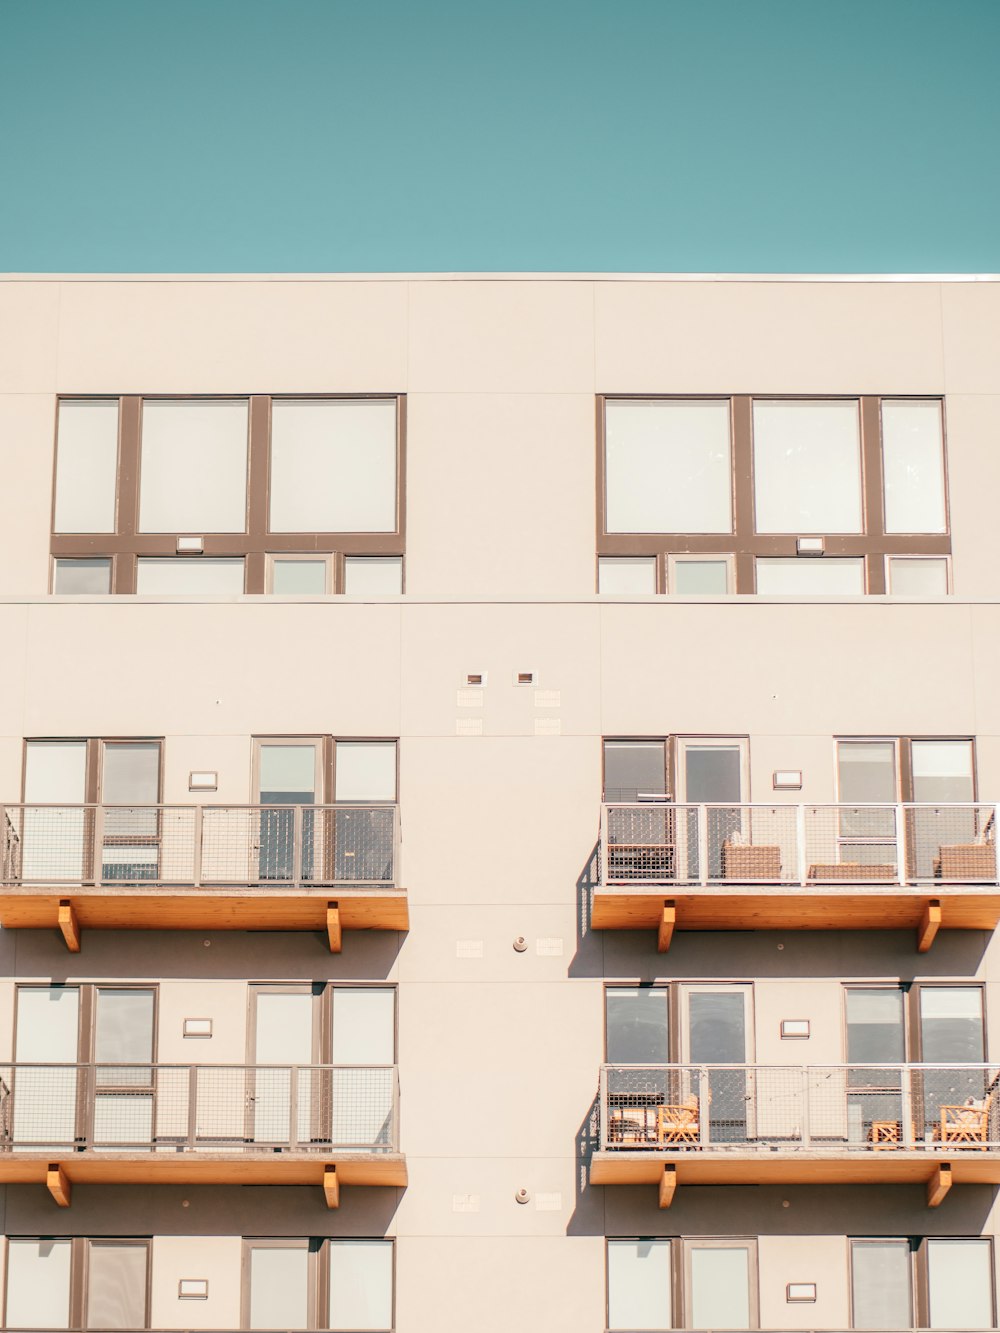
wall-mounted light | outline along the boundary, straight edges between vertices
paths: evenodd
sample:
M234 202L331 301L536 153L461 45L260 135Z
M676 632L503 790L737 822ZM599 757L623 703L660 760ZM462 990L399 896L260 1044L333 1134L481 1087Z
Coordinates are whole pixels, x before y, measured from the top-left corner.
M218 787L218 771L196 770L189 772L189 791L216 791Z
M780 1034L782 1039L807 1039L811 1036L810 1021L805 1019L781 1019Z
M797 538L796 547L798 555L803 556L822 556L825 551L825 543L823 537L814 536Z
M801 790L802 784L802 770L775 770L772 777L772 785L774 790Z
M213 1033L212 1018L185 1018L183 1025L183 1037L188 1038L211 1038Z
M817 1283L787 1283L786 1288L786 1302L791 1303L815 1303L817 1299Z
M204 538L201 536L178 536L176 540L176 551L180 554L199 554L204 552Z
M194 1299L207 1299L209 1292L209 1284L207 1279L180 1279L178 1286L178 1298L183 1300Z

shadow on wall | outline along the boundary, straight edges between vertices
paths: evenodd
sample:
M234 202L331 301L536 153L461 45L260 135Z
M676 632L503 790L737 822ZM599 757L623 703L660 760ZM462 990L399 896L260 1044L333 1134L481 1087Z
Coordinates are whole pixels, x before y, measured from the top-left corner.
M604 974L604 947L603 932L595 932L591 926L593 892L598 883L599 869L599 845L595 845L589 854L576 882L576 948L568 966L568 977L580 977L601 978Z

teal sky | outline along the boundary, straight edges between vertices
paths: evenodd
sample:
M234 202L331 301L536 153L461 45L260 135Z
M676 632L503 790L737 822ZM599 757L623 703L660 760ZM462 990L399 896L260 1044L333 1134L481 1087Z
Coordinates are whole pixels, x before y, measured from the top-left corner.
M0 271L431 271L1000 272L1000 0L190 0L0 0Z

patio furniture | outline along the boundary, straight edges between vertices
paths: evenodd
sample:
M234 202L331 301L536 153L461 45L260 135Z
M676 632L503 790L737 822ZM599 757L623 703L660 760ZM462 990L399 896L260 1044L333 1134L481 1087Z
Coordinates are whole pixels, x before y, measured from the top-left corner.
M781 876L781 847L769 845L746 845L727 839L722 846L722 873L724 879L741 881L754 880L779 881Z

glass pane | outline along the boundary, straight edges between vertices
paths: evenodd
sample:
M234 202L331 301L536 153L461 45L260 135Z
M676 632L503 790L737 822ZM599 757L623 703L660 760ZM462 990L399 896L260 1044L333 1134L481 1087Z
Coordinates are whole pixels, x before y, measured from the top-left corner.
M721 803L738 804L741 800L742 758L741 747L733 745L700 745L684 744L685 770L685 800L692 803Z
M604 799L609 802L635 802L643 795L664 795L666 791L666 770L665 743L661 741L604 741Z
M333 1064L350 1065L392 1065L395 1060L395 990L388 988L335 988L333 998L333 1026L331 1060Z
M639 595L656 594L656 557L601 557L598 561L598 592L604 594L634 594Z
M108 743L104 747L102 782L102 803L111 805L157 804L159 796L160 745L155 742Z
M260 804L316 804L316 776L317 746L312 743L300 744L261 744L259 753L260 775Z
M396 401L278 401L272 404L272 426L269 529L273 532L344 532L395 531L396 525Z
M71 1241L67 1240L13 1240L9 1240L7 1281L6 1325L11 1328L68 1329L69 1323Z
M337 742L335 757L335 801L392 802L396 801L396 742Z
M746 1330L751 1327L749 1254L746 1248L699 1247L692 1244L690 1253L691 1269L691 1327L706 1329Z
M391 1242L379 1240L330 1240L330 1286L329 1329L336 1330L388 1330L392 1328L393 1302L393 1247Z
M840 558L791 557L787 558L759 558L755 559L756 593L764 595L863 595L865 590L864 561L859 558Z
M613 1064L664 1064L669 1060L668 1005L668 993L666 988L641 987L637 988L615 988L606 989L607 1062Z
M946 527L942 418L940 401L882 400L882 417L885 529L887 533L945 533Z
M29 741L26 746L25 771L25 803L81 804L85 798L86 764L87 745L82 741Z
M673 1327L671 1295L671 1264L670 1241L665 1239L646 1239L642 1240L608 1240L608 1315L610 1330L628 1330L632 1333L648 1330L667 1330Z
M929 1324L932 1329L969 1329L992 1328L994 1324L993 1303L992 1252L990 1240L931 1240L927 1242L930 1315Z
M889 561L889 592L894 595L913 596L939 596L948 594L948 560L944 558L892 557Z
M728 532L732 531L730 440L730 409L728 401L609 401L606 406L607 532Z
M689 1027L689 1059L698 1063L741 1064L747 1060L746 1021L746 998L744 992L720 991L691 991L688 995Z
M864 805L896 802L895 747L892 742L842 742L837 746L839 799L842 803Z
M976 987L945 987L931 986L920 988L921 1055L923 1062L952 1064L982 1062L985 1058L985 1051L982 1004L982 991Z
M111 560L107 558L56 559L53 587L54 594L63 595L108 594L111 588Z
M305 1329L307 1325L308 1303L308 1250L304 1246L295 1248L255 1248L251 1250L250 1275L250 1309L249 1326L251 1330L286 1329Z
M298 1065L311 1065L313 1061L313 998L311 994L257 992L255 1007L255 1051L257 1064Z
M756 531L762 533L859 533L862 529L859 407L857 401L801 402L756 401L753 405L753 446Z
M303 594L323 594L327 592L328 563L326 559L303 559L274 560L272 571L272 590L274 594L286 595Z
M143 402L140 477L139 531L151 533L245 532L246 526L246 502L248 435L248 401L172 401L147 399Z
M86 1328L91 1329L110 1330L114 1329L137 1330L146 1327L146 1299L147 1249L145 1245L104 1244L91 1240L89 1250Z
M668 590L675 595L717 595L726 594L729 590L728 563L724 560L678 560L671 563L672 581Z
M137 562L137 594L183 595L239 594L244 591L244 562L242 558L139 558Z
M905 1061L905 1041L902 991L892 988L868 989L852 988L845 992L847 1035L847 1059L852 1064L893 1064Z
M862 1330L909 1329L912 1323L912 1304L910 1266L910 1248L908 1243L899 1241L853 1241L852 1246L852 1328Z
M344 594L372 594L377 595L400 594L402 590L402 557L385 558L381 557L346 557L344 563L345 581Z
M79 989L55 986L45 987L17 988L16 1060L25 1063L75 1063L78 1057L79 1009Z
M118 417L118 400L61 401L58 410L58 435L54 529L60 533L111 532L115 530Z
M970 803L974 800L972 750L972 741L942 741L914 740L911 745L913 801L938 804L953 802Z
M98 1065L140 1064L153 1060L154 994L152 990L98 988L97 995L94 1055ZM149 1070L102 1071L98 1081L121 1084L136 1077L145 1084L149 1081Z

